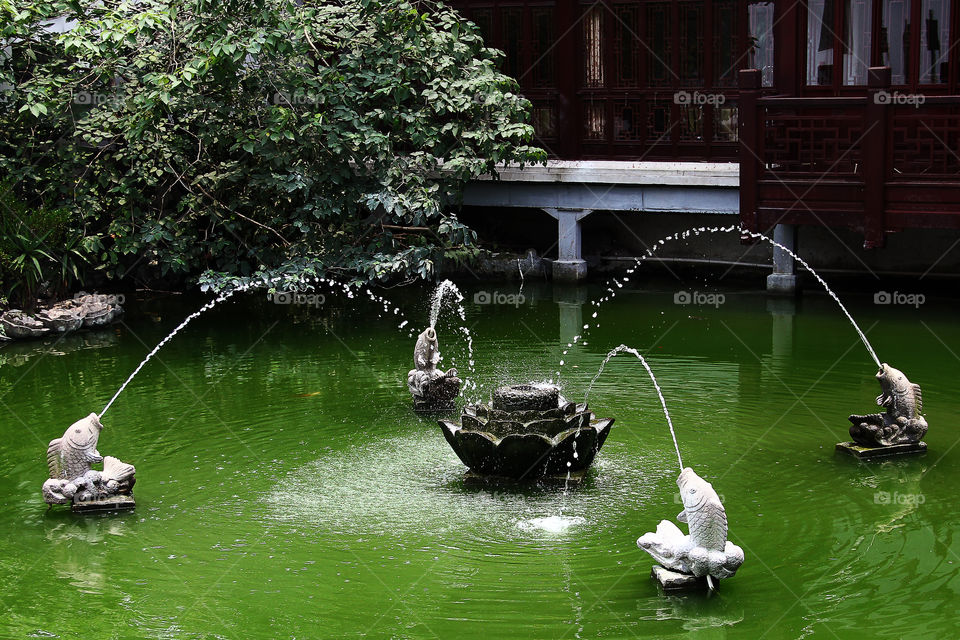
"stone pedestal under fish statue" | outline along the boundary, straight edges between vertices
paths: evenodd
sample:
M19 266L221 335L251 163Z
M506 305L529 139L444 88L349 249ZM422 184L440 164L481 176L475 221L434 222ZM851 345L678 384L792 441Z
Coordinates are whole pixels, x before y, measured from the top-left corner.
M705 581L710 589L714 588L714 580L732 577L744 561L743 549L726 539L728 531L725 509L712 485L704 480L689 467L682 470L677 482L684 509L677 517L678 521L687 523L690 533L686 536L672 521L664 520L659 523L655 532L646 533L637 540L638 547L651 555L658 565L653 568L652 575L665 589L696 588Z
M415 410L428 412L435 411L452 411L455 407L455 400L460 393L461 381L457 376L457 370L452 368L445 372L437 368L440 356L436 332L433 327L429 327L419 335L414 352L414 360L415 368L408 373L408 387L413 397Z
M927 447L922 440L928 429L927 421L922 416L922 396L920 386L910 382L902 372L884 363L876 375L883 393L875 399L878 405L886 408L886 412L866 415L852 415L848 418L852 424L850 431L852 442L837 443L837 449L863 459L913 453L924 453Z
M101 456L97 449L98 439L103 426L95 413L72 424L61 437L51 441L46 452L50 478L42 485L43 500L50 505L59 504L70 504L72 510L77 512L122 510L134 508L135 504L132 494L135 478L135 467L110 456ZM91 465L103 463L103 471L94 470Z

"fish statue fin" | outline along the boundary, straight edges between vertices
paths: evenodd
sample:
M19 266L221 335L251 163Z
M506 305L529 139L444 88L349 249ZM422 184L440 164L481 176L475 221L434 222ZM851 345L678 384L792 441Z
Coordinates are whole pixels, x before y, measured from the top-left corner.
M50 441L47 451L47 460L50 476L50 478L62 478L63 474L63 469L61 457L61 437Z
M916 413L918 414L922 413L922 396L921 387L917 384L912 384L915 396L916 404Z
M687 515L685 510L682 510L676 517L677 521L684 523L688 523L688 520Z
M132 464L125 463L112 456L105 456L103 461L104 463L104 469L102 473L103 480L114 480L121 483L129 481L135 474L135 468Z

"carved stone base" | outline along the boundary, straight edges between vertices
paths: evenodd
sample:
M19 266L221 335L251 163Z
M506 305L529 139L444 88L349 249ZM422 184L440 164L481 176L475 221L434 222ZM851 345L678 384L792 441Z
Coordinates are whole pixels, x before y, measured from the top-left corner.
M456 408L455 400L428 401L422 401L414 400L414 411L418 413L432 414L433 413L440 413L445 414L454 411Z
M653 565L651 572L651 578L657 582L663 589L668 591L679 590L707 590L708 586L705 577L698 577L688 574L677 572L658 565ZM718 581L714 580L715 585Z
M132 495L116 495L106 498L95 500L72 503L71 510L76 513L83 513L104 512L133 510L135 507L135 502Z
M924 454L927 450L927 444L922 441L915 443L910 443L879 447L868 447L859 445L854 442L845 442L837 443L836 450L853 456L859 459L871 459L902 455L919 454Z
M514 485L518 487L528 486L526 482L522 479L517 479L504 476L488 475L479 474L472 471L467 471L463 478L464 482L475 484L482 483L486 484L509 485ZM583 481L589 469L584 469L579 471L571 472L568 479L566 475L546 475L537 479L540 483L552 485L563 485L568 483L571 486L577 486Z

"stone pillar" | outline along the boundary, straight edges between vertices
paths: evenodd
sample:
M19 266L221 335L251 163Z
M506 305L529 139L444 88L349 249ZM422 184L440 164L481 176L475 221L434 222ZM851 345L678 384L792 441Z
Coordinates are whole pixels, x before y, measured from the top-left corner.
M773 271L767 278L767 289L769 293L780 294L794 294L796 289L795 261L790 254L775 246L773 250ZM796 230L794 225L782 224L777 224L774 228L773 240L794 252L796 247Z
M587 272L587 266L581 255L581 229L580 220L593 212L589 209L543 208L545 212L558 221L558 260L553 262L553 280L558 281L579 281L585 279Z

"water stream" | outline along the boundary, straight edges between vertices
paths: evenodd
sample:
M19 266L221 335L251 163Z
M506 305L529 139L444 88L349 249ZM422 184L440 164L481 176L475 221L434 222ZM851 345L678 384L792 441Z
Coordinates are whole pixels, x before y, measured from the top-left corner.
M672 421L661 389L649 365L642 355L635 349L622 344L609 352L601 364L597 373L593 378L585 394L584 403L586 404L591 390L594 384L603 372L606 365L612 358L621 353L625 352L633 354L638 358L648 374L656 390L672 437L681 471L685 468L684 467Z
M698 227L669 235L659 240L648 249L646 255L637 258L633 266L627 269L625 276L607 281L606 294L590 302L596 308L591 317L597 319L602 304L616 297L617 289L621 289L644 260L653 256L660 247L671 241L688 238L692 235L698 236L703 233L738 233L758 240L762 240L787 253L807 270L822 286L839 307L855 330L870 356L880 369L881 363L872 346L850 313L824 279L804 260L793 251L763 234L746 231L735 224L725 227ZM567 355L568 351L584 337L591 327L590 323L585 323L582 329L582 333L574 337L566 346L563 355ZM560 366L564 366L564 361L560 360Z
M462 387L463 391L478 389L475 379L475 363L473 347L473 338L469 328L466 324L466 312L463 304L464 297L456 285L449 280L443 280L436 288L431 296L430 327L435 329L445 300L450 300L461 322L459 330L463 335L466 343L468 366L468 375L462 377ZM456 365L455 361L451 360L451 364Z
M235 294L253 289L271 287L285 280L288 287L297 286L313 289L318 285L325 285L334 289L340 288L347 298L354 299L355 293L351 285L323 277L316 276L295 278L292 282L290 277L278 276L267 280L244 283L222 292L218 296L190 314L149 352L111 398L99 414L98 419L102 417L114 402L145 365L160 349L193 320L231 297ZM372 302L382 305L384 314L391 315L391 302L384 297L374 293L368 287L362 290ZM398 306L393 306L392 315L397 316L402 320L397 329L402 330L410 323L403 316L402 312Z

